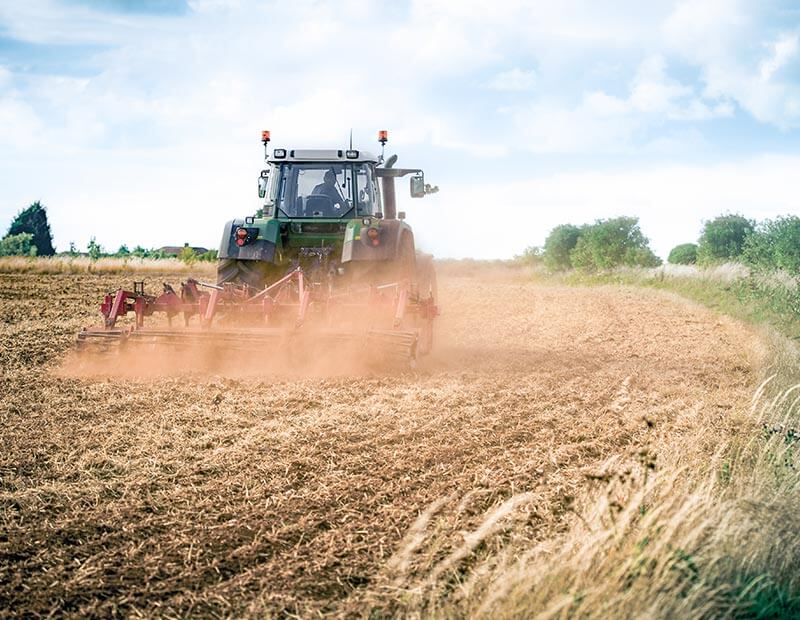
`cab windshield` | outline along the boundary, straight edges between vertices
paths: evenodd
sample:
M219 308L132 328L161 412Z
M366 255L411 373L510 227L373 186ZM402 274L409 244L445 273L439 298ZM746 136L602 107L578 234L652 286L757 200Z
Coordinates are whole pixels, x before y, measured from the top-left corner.
M378 210L376 185L369 164L331 163L287 163L280 165L276 198L275 202L279 215L294 218L344 218L371 215Z

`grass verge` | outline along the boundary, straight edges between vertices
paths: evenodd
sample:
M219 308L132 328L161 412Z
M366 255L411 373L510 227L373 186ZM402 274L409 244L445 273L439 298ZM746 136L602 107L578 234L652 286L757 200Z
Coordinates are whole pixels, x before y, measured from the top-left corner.
M639 286L673 292L732 317L753 324L770 326L788 338L800 339L800 286L797 280L786 274L752 272L739 264L727 264L708 269L668 266L651 269L623 269L601 274L584 274L577 272L552 277L565 283L580 285L596 285L609 284Z

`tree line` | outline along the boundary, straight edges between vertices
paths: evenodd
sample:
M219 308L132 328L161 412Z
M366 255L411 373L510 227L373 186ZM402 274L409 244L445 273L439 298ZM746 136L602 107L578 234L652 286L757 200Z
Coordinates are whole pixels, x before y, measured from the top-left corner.
M671 249L667 261L672 264L709 266L733 261L743 263L757 270L781 270L800 276L800 216L783 216L758 222L738 214L724 214L705 222L697 243L682 243ZM600 271L622 266L637 267L657 267L663 262L651 250L648 239L641 232L637 217L620 217L609 219L600 219L591 224L580 225L564 224L551 229L542 247L529 247L517 258L528 263L542 263L550 271L563 271L573 269L589 272Z
M609 269L620 266L637 266L654 267L660 265L662 261L649 247L649 239L641 232L637 217L618 217L609 219L598 219L594 223L582 225L565 224L555 227L548 235L542 248L534 247L527 248L521 257L523 262L539 262L552 271L560 271L575 269L591 272Z
M53 237L47 217L46 207L37 200L19 213L12 221L7 233L0 241L0 256L55 256L56 252L53 243ZM104 257L125 258L142 258L157 259L176 258L174 254L167 253L160 249L149 249L138 245L131 249L123 243L115 252L108 252L92 236L84 253L79 251L74 243L70 242L68 251L60 254L70 256L87 256L94 261ZM211 250L199 254L189 247L183 247L177 256L178 259L189 263L196 261L217 261L217 250Z

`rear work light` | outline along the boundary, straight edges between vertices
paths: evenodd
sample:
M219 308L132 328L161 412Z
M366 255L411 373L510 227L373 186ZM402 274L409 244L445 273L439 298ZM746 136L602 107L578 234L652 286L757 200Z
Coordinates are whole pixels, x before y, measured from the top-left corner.
M351 159L357 159L359 156L359 151L357 150L347 150L346 153L346 158Z
M273 154L274 158L285 158L286 156L286 149L274 149Z
M372 246L378 246L380 243L379 235L380 237L379 229L372 227L367 230L367 236L370 241Z

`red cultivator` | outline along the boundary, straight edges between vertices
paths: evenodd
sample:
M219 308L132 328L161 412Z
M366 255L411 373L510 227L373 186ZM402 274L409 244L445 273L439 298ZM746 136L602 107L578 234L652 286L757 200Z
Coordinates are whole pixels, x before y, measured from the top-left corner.
M105 320L103 327L84 329L77 336L78 351L94 350L105 351L133 346L191 348L208 345L215 348L253 351L267 347L290 347L302 339L304 344L321 344L327 348L342 343L363 347L370 359L391 359L413 364L419 354L428 353L432 344L433 322L438 313L433 297L422 298L405 282L378 286L350 287L336 293L330 285L308 282L302 269L298 268L260 291L246 285L227 283L221 286L203 283L190 279L181 285L180 294L167 284L159 296L146 294L143 282L135 282L132 291L121 289L105 297L100 309ZM145 326L145 319L154 315L165 315L167 324ZM181 314L183 319L182 327L173 327L173 319ZM134 314L134 321L120 325L129 313Z

